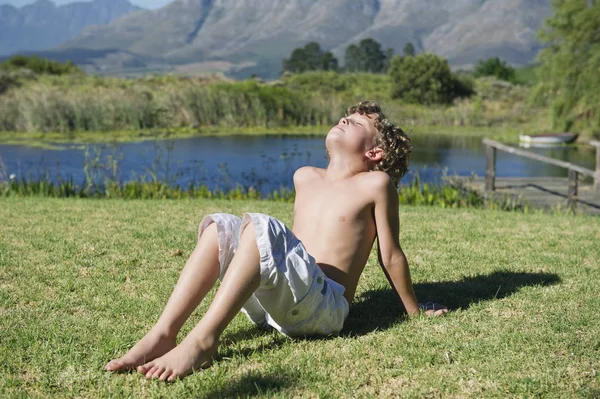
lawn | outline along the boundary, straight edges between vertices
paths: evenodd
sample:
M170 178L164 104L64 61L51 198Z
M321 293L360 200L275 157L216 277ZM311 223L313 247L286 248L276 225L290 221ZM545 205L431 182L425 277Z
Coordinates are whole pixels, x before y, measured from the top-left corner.
M275 332L261 332L239 314L224 334L218 360L211 368L171 384L146 380L138 373L112 374L102 370L107 361L126 352L156 320L195 242L197 224L205 213L222 211L240 214L250 210L269 213L290 224L292 215L292 204L238 201L147 201L4 198L0 200L0 397L8 397L352 397L598 397L600 393L600 329L598 283L600 279L600 218L415 207L401 207L401 241L410 263L418 299L446 303L452 310L445 318L404 318L373 253L360 284L358 293L341 336L327 339L291 340ZM207 306L203 303L182 331L189 331Z

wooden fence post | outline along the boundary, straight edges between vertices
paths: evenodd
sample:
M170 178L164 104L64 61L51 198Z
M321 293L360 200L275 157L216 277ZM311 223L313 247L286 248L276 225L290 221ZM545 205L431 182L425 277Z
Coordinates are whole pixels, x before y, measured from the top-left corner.
M578 172L569 168L568 173L568 201L567 206L574 208L577 202L578 186Z
M600 194L600 141L596 141L591 143L596 147L596 160L595 171L594 184L594 188L597 194Z
M495 189L496 164L496 148L488 145L486 147L486 168L485 189L486 193L489 192L493 192Z

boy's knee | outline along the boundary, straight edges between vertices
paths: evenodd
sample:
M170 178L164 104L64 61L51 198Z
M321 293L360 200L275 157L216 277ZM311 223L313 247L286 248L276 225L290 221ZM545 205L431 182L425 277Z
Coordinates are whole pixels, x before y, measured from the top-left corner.
M246 237L254 239L256 236L256 232L253 223L248 223L244 228L241 235L242 237Z
M210 223L202 232L198 239L197 245L200 245L201 242L207 242L216 243L218 246L218 231L217 224L215 223Z
M207 234L215 236L217 235L217 224L213 222L212 222L205 228L204 233L205 234Z

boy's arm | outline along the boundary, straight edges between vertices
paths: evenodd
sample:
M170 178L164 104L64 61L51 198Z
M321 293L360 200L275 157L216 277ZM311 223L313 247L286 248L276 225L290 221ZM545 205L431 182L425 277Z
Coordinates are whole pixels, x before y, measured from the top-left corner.
M419 314L420 310L414 290L406 257L400 246L399 239L399 213L398 194L396 188L386 174L385 179L377 184L374 213L377 231L379 261L389 282L400 298L408 314L413 315ZM447 312L445 307L438 307L437 310L427 310L427 315L440 315Z

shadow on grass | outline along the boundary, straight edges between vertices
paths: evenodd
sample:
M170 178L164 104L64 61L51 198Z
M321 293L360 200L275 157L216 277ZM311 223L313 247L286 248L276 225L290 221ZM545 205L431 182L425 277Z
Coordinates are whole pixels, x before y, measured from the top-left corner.
M289 338L286 337L274 330L266 330L254 326L249 329L239 331L233 334L226 335L221 341L222 343L227 345L227 348L219 352L219 359L236 356L240 356L247 358L255 353L259 353L268 350L273 350L281 347ZM260 336L264 336L266 334L270 334L271 338L269 342L265 344L261 344L256 347L238 348L232 348L231 345L241 341L250 341Z
M227 381L226 385L215 386L212 390L202 394L201 398L229 398L238 397L267 396L271 397L275 395L279 392L294 385L298 379L298 377L284 370L278 370L275 372L270 372L266 373L257 371L253 371L235 380Z
M523 287L532 286L546 286L556 284L561 281L558 275L547 273L534 273L497 271L488 275L481 275L473 277L466 277L459 281L450 281L414 284L415 293L418 299L423 302L432 301L446 305L451 310L464 309L475 303L483 301L504 298L518 291ZM359 296L352 306L341 335L361 335L379 329L385 329L404 318L405 311L395 292L391 289L367 291Z

